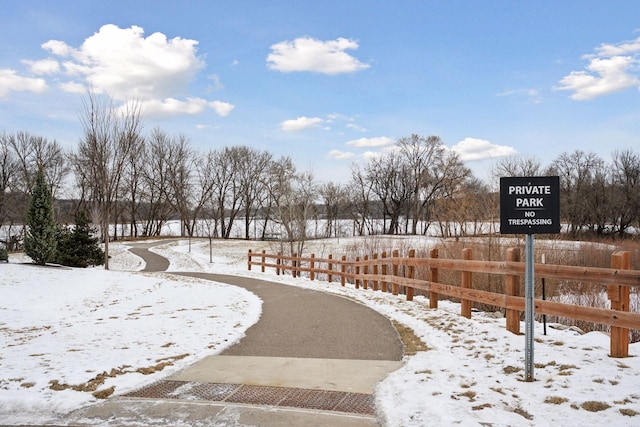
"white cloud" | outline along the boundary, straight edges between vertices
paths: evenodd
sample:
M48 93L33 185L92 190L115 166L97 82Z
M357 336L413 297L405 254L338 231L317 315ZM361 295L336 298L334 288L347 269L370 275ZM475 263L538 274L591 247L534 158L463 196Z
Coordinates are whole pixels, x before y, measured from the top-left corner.
M340 150L331 150L327 155L327 157L332 158L338 160L346 160L354 158L356 156L354 153L342 151Z
M349 123L345 126L355 131L364 133L367 132L367 129L363 127L352 123Z
M145 38L143 28L136 26L122 29L115 25L110 24L102 26L99 31L85 40L78 49L68 46L65 42L52 40L41 46L58 56L70 59L62 64L67 72L73 75L82 75L95 89L109 93L115 98L121 100L133 97L144 99L156 99L171 96L178 88L182 88L191 81L204 64L196 55L197 41L176 37L169 40L163 33L155 33Z
M48 86L45 80L41 78L36 78L21 76L17 74L14 70L8 69L0 69L0 98L8 95L10 91L19 92L26 91L36 93L41 93L47 90Z
M46 50L57 56L63 57L67 57L71 55L74 50L64 42L56 40L51 40L44 43L40 46Z
M205 63L197 54L198 41L176 37L169 39L164 34L157 32L145 37L142 27L120 28L112 23L101 27L98 32L89 37L77 48L69 45L63 41L51 40L40 46L59 60L51 58L38 61L23 60L35 74L56 74L58 79L68 77L68 81L61 80L58 85L62 90L74 93L85 92L88 86L97 93L107 93L117 101L125 102L135 98L148 109L149 114L156 115L185 114L196 114L210 108L223 117L229 114L235 106L221 101L211 101L195 97L177 100L176 95L185 93L187 87L204 67ZM211 74L215 89L223 88L216 74Z
M604 44L597 48L595 54L584 55L583 59L589 60L589 64L585 67L587 71L573 71L568 75L561 79L555 90L564 90L573 92L571 98L577 100L587 100L623 90L632 87L640 88L640 80L635 72L640 65L640 37L630 42L624 42L616 45Z
M451 150L458 154L462 161L473 161L482 160L490 158L503 157L518 154L514 147L506 146L501 146L493 144L489 141L475 138L468 137L453 146Z
M218 115L222 117L226 117L235 107L235 106L229 103L224 102L220 101L215 101L211 102L208 102L207 105L215 111Z
M316 128L322 124L324 120L320 118L311 118L303 116L298 118L289 120L283 121L280 125L281 130L286 131L297 131L309 129Z
M376 159L380 158L383 154L382 152L368 151L367 151L362 154L362 156L363 158L368 161L369 160Z
M267 57L267 64L270 69L283 72L295 72L308 71L332 75L356 72L370 67L344 51L359 48L358 43L352 40L341 38L335 40L323 41L307 37L303 37L290 41L284 41L271 46L271 52Z
M40 60L36 61L28 60L23 60L22 62L29 66L32 73L39 75L45 75L54 74L58 73L60 69L60 65L58 61L49 58L49 59Z
M233 105L217 101L211 102L201 98L189 98L185 101L173 98L166 98L162 100L152 100L140 101L141 108L144 114L150 117L157 118L181 114L195 115L203 112L206 108L211 108L219 115L224 117L229 114L234 107Z
M212 74L208 76L208 79L212 81L213 83L213 89L216 90L223 90L225 87L222 83L218 74Z
M87 88L84 84L75 82L73 81L69 81L71 82L65 82L61 83L58 85L63 91L82 95L86 94L88 89Z
M368 147L382 147L391 145L395 143L394 139L387 137L375 137L373 138L360 138L356 140L352 140L345 143L347 145L359 148Z
M501 97L509 97L513 96L518 97L525 97L529 99L533 103L538 104L542 102L542 98L538 89L529 89L523 88L521 89L514 89L506 90L497 94L496 96Z

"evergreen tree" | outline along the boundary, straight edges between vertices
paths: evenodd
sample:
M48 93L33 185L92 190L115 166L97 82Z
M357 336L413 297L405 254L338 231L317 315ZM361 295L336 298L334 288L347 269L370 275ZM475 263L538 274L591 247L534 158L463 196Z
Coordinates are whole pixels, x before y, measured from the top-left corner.
M56 252L56 225L54 220L53 203L52 195L45 180L43 168L39 167L31 197L30 205L27 214L27 227L24 244L26 254L31 257L35 264L43 265L54 260Z
M75 216L75 227L72 232L65 228L61 228L58 232L58 241L56 261L60 264L73 267L83 267L102 265L104 262L104 252L99 246L99 238L93 236L97 230L91 227L85 211L78 211Z

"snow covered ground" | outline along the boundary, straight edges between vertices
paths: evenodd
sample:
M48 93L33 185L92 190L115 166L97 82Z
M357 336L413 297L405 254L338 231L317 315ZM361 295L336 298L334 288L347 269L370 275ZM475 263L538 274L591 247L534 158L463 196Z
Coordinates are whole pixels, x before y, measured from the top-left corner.
M133 271L142 269L141 261L126 251L126 244L110 244L112 271L34 267L20 263L27 260L13 255L9 265L0 264L0 424L21 424L48 423L64 424L64 412L98 401L95 392L120 394L162 378L207 355L217 353L242 337L245 330L259 319L261 302L253 295L239 288L164 274L148 274ZM496 319L489 313L474 313L472 320L458 316L460 305L441 301L439 310L428 309L428 301L420 296L410 303L397 296L321 282L275 275L273 269L266 272L247 271L246 251L268 249L274 244L238 241L214 242L212 263L207 240L169 241L152 250L171 259L170 271L205 271L245 275L348 296L407 326L424 342L428 349L405 357L405 366L387 377L376 389L376 403L381 419L388 426L480 426L532 426L561 425L565 426L640 425L640 344L632 344L629 359L608 358L609 337L598 332L580 335L573 331L548 328L548 335L542 335L542 325L536 325L534 382L523 382L525 339L506 332L504 319ZM319 257L323 253L341 254L338 248L353 244L349 238L315 243L311 250Z

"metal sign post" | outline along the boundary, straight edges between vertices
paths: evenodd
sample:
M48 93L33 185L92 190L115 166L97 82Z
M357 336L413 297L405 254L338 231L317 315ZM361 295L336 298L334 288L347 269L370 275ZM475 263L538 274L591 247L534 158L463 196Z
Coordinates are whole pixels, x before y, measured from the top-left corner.
M526 247L525 282L525 381L534 381L534 291L534 234L527 234L525 243Z
M534 366L534 234L545 233L560 233L559 186L559 176L550 176L548 177L504 177L500 179L500 206L501 214L500 233L505 234L526 234L525 293L525 381L535 381L533 372Z

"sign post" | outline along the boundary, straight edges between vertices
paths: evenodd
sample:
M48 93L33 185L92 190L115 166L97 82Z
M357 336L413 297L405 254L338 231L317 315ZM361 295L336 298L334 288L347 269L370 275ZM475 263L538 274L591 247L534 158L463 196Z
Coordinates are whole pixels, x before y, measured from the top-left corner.
M501 217L500 230L501 234L526 234L525 285L525 381L534 381L533 369L534 363L534 234L551 234L560 232L559 176L549 176L547 177L501 177L500 182L500 205Z

